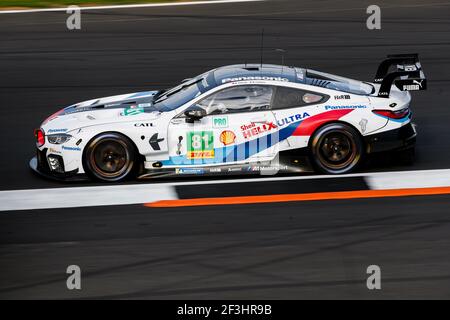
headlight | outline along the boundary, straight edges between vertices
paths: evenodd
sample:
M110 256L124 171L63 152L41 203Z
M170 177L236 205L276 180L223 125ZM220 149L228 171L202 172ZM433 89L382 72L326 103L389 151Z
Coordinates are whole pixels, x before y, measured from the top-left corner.
M52 135L47 135L48 142L52 144L62 144L68 141L72 138L72 136L67 134L54 134Z

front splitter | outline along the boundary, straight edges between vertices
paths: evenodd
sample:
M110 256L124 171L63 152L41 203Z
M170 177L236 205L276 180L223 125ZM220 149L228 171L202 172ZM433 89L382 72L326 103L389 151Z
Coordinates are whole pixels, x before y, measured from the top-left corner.
M44 178L52 180L70 182L84 181L88 181L90 179L84 174L71 173L65 174L61 174L49 172L42 170L40 170L38 163L37 157L36 156L29 160L29 166L33 172Z

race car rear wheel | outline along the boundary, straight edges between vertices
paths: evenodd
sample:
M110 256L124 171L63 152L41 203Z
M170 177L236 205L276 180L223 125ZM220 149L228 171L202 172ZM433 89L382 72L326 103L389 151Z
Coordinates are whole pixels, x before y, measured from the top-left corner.
M351 172L357 168L361 161L363 153L363 146L361 138L358 132L348 125L341 123L331 123L318 129L312 138L310 147L312 156L312 162L319 171L329 174L339 174Z
M116 133L103 133L93 138L89 143L86 149L84 160L86 171L93 178L109 182L125 180L132 177L135 172L135 158L136 153L135 148L131 141L123 135Z

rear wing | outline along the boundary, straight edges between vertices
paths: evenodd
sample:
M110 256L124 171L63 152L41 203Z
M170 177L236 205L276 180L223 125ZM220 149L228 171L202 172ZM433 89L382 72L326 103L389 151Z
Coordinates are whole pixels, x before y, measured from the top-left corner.
M380 89L378 93L378 97L383 97L388 98L393 84L399 89L403 91L411 91L426 90L427 86L427 79L426 79L422 69L421 64L418 58L418 54L399 54L397 55L388 55L386 59L381 62L377 70L374 82L377 83L381 83ZM396 71L389 71L392 65L396 65Z

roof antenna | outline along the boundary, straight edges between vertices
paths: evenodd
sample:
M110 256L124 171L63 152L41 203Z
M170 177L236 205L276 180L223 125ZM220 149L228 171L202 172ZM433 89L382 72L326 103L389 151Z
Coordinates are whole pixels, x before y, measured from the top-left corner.
M285 58L284 60L286 50L279 48L274 50L277 52L280 52L281 54L281 58L282 72L283 74L284 66L284 62Z
M264 28L262 28L261 39L260 57L260 64L262 70L263 60L263 56L264 40Z

